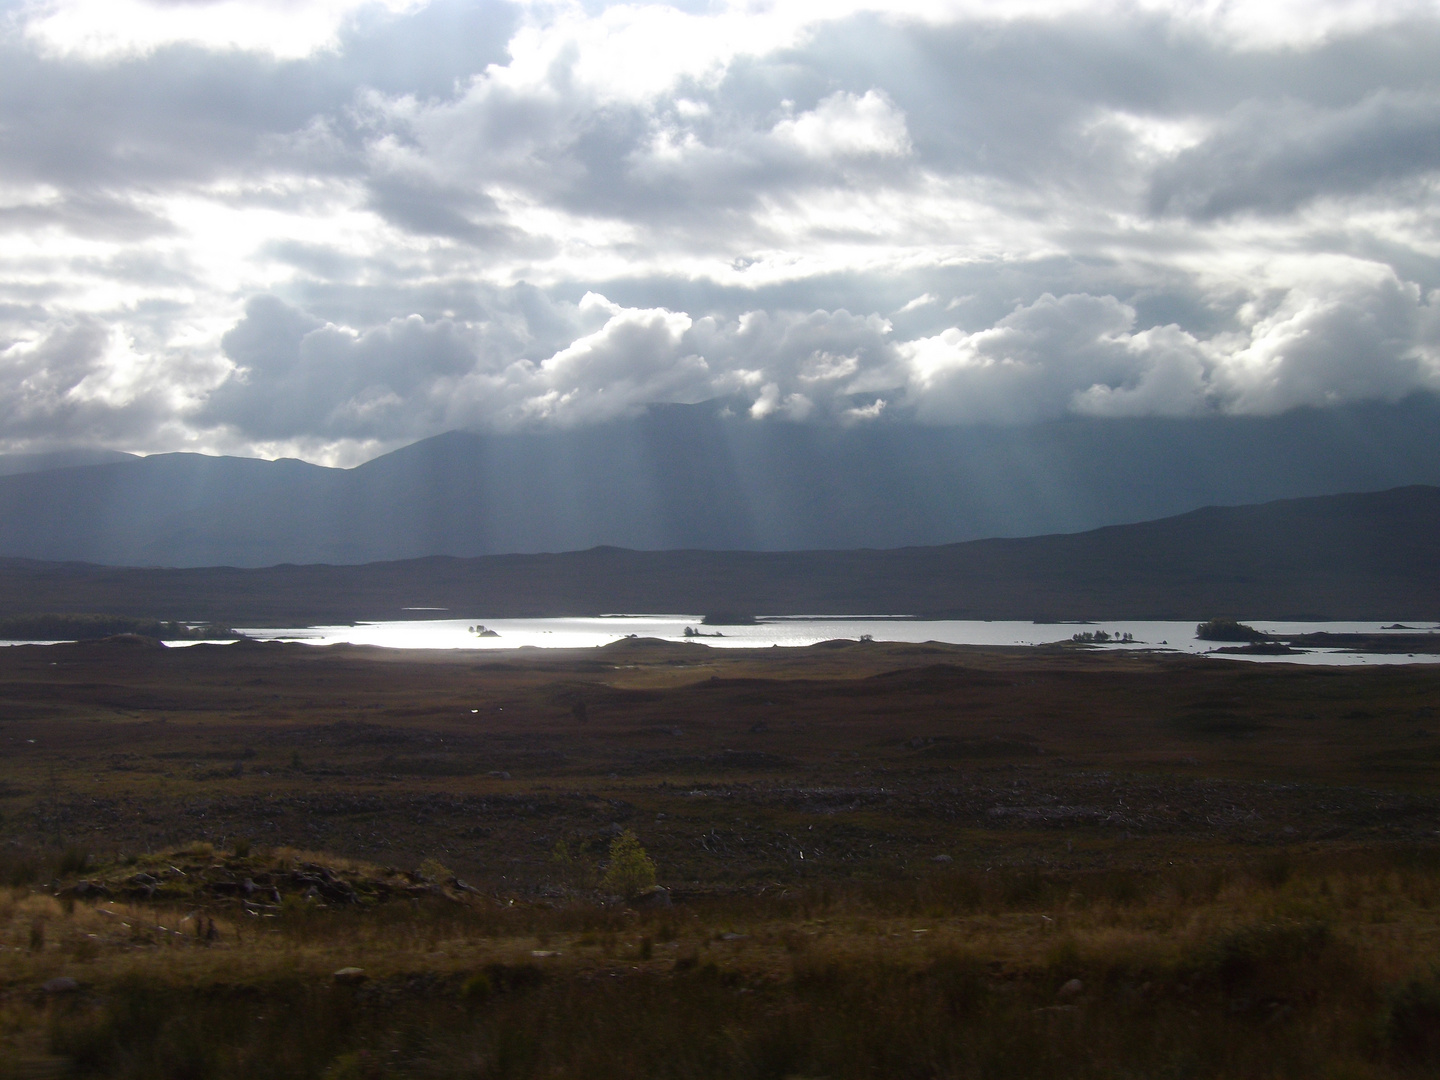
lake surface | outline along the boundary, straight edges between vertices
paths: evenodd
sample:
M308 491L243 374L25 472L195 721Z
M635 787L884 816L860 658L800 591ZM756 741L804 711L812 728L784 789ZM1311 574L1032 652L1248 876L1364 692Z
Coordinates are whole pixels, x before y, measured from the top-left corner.
M801 647L832 639L858 639L868 633L875 641L1016 646L1037 645L1069 640L1075 633L1104 631L1115 638L1129 632L1134 641L1100 646L1110 650L1164 650L1251 661L1314 664L1397 664L1440 661L1435 654L1366 654L1321 649L1280 656L1233 655L1212 652L1223 644L1197 640L1194 622L1123 621L1076 624L1041 624L1025 621L922 621L898 618L762 616L756 625L708 627L695 615L612 615L586 618L495 619L478 624L472 620L426 619L305 628L245 628L243 632L258 639L327 644L345 643L407 649L440 649L587 648L635 636L724 648ZM1255 629L1282 635L1317 632L1374 634L1440 630L1434 623L1409 624L1409 630L1386 631L1382 622L1339 622L1309 623L1253 621ZM481 637L473 629L480 624L499 636ZM685 637L687 626L708 636Z

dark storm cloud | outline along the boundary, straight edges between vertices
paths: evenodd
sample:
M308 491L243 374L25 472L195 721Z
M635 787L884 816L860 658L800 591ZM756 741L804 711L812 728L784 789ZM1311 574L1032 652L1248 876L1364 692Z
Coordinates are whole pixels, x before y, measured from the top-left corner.
M1217 134L1182 154L1156 173L1149 206L1156 213L1176 212L1203 219L1246 211L1282 215L1319 196L1362 194L1379 188L1401 197L1427 198L1427 190L1407 190L1409 183L1440 170L1440 93L1398 95L1384 90L1349 108L1323 110L1291 100L1266 107L1248 103L1226 118Z
M348 333L289 307L274 297L257 297L248 304L245 317L221 339L225 354L238 365L237 372L210 396L201 420L216 419L261 439L288 438L319 432L339 437L389 432L393 413L432 409L436 402L424 399L441 392L475 364L474 342L466 340L465 330L448 321L429 324L417 316L393 321L360 335Z

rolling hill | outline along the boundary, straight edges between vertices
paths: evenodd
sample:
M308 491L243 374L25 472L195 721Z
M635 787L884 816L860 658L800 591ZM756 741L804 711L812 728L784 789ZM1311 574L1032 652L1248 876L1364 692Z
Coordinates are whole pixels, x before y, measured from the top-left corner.
M131 569L14 559L0 559L0 616L37 612L97 612L257 627L413 617L406 607L444 608L437 615L472 619L635 612L932 615L976 619L1204 619L1220 613L1248 619L1440 619L1440 487L1413 486L1383 492L1296 499L1238 507L1210 507L1154 521L1076 533L926 547L788 552L679 550L650 552L604 547L562 554L426 558L359 565L282 565L266 568Z
M602 545L646 550L779 551L926 546L991 537L1070 533L1173 515L1199 507L1440 483L1440 398L1419 396L1408 400L1249 418L1072 420L1015 428L936 428L900 423L843 426L750 420L728 413L724 403L658 408L631 420L570 430L486 435L455 432L418 442L349 470L306 463L170 454L35 471L44 461L21 462L27 472L0 476L0 556L118 565L263 567L283 563L358 564L445 555L458 557L583 550Z

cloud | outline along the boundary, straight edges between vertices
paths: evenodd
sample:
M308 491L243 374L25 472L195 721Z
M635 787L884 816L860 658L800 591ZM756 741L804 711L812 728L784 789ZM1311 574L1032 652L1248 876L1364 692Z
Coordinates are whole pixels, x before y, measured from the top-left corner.
M224 375L212 364L184 357L161 360L136 350L133 343L97 319L84 318L49 326L41 336L0 346L0 444L12 449L41 449L87 442L97 444L118 443L149 450L185 439L184 424L176 421Z
M1227 116L1213 135L1181 153L1158 170L1151 187L1150 208L1157 213L1182 213L1201 220L1246 211L1284 215L1312 199L1400 188L1410 182L1433 177L1440 168L1440 96L1430 93L1378 91L1359 102L1339 109L1322 109L1299 101L1262 105L1249 101ZM1426 198L1428 184L1413 194Z
M659 308L628 308L590 292L575 305L550 312L564 321L574 340L547 356L534 357L534 342L495 329L414 315L362 332L317 319L274 297L255 297L222 344L234 370L193 415L194 423L224 428L230 438L271 445L292 441L332 446L392 444L418 428L512 428L601 422L632 415L657 402L695 402L737 394L754 398L753 416L810 417L819 398L834 416L843 413L867 363L888 358L883 321L836 312L793 313L778 319L762 312L723 322ZM766 372L785 380L788 390L781 396L779 382L765 382ZM849 349L847 357L825 349Z
M336 45L341 26L361 9L380 9L399 14L423 6L419 0L213 0L44 0L31 5L25 24L25 35L47 52L96 58L143 54L178 42L215 49L261 52L284 58L302 57Z
M1440 366L1436 366L1436 315L1440 308L1440 293L1424 298L1417 286L1388 274L1375 273L1312 282L1293 290L1249 327L1249 339L1224 358L1216 373L1217 383L1237 412L1274 413L1300 405L1327 405L1374 398L1394 401L1418 389L1440 391Z
M1191 415L1207 408L1204 354L1200 343L1174 326L1133 333L1136 311L1112 296L1046 295L1010 314L989 329L967 334L953 327L934 337L901 344L898 349L910 371L909 396L921 418L931 422L1024 422L1051 418L1072 410L1093 415Z
M821 100L815 109L776 124L772 134L779 140L793 144L807 155L818 158L834 158L874 156L887 157L909 154L911 146L903 115L884 93L872 89L859 96L843 92L837 92Z
M1329 406L1376 398L1394 401L1416 391L1440 391L1440 365L1436 365L1437 298L1424 299L1413 285L1351 266L1338 266L1336 278L1289 290L1245 329L1202 339L1173 324L1136 331L1136 310L1111 296L1047 295L1005 317L990 329L968 334L952 328L930 338L902 343L896 349L909 367L909 398L922 419L932 422L1026 422L1073 413L1096 416L1235 414L1273 414L1301 406Z
M88 441L124 449L197 448L347 461L449 428L601 423L661 403L724 397L757 418L793 423L1023 423L1047 417L1264 413L1438 389L1440 98L1433 85L1440 16L1427 4L1211 5L1093 0L994 5L971 0L828 4L507 3L503 0L25 0L0 15L0 437L8 447Z

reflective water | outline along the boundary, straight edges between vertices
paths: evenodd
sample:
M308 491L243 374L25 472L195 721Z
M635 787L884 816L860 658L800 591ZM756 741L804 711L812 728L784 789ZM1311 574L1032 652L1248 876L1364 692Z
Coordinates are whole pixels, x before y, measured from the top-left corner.
M1076 633L1104 631L1113 638L1131 634L1133 641L1100 646L1112 650L1167 650L1254 661L1314 664L1383 664L1440 662L1435 654L1360 654L1321 649L1283 656L1237 656L1212 652L1220 643L1198 641L1194 622L1123 621L1077 624L1041 624L1025 621L926 621L864 617L763 617L754 626L703 626L697 615L613 615L587 618L497 619L478 624L498 635L479 637L473 620L414 620L306 628L248 628L243 631L254 638L326 644L346 643L412 649L586 648L636 636L724 648L797 647L834 639L858 639L867 634L877 641L1022 646L1069 640ZM1431 623L1409 624L1409 630L1387 631L1381 622L1285 623L1257 621L1249 624L1268 633L1402 633L1440 629ZM687 638L687 627L706 636Z

